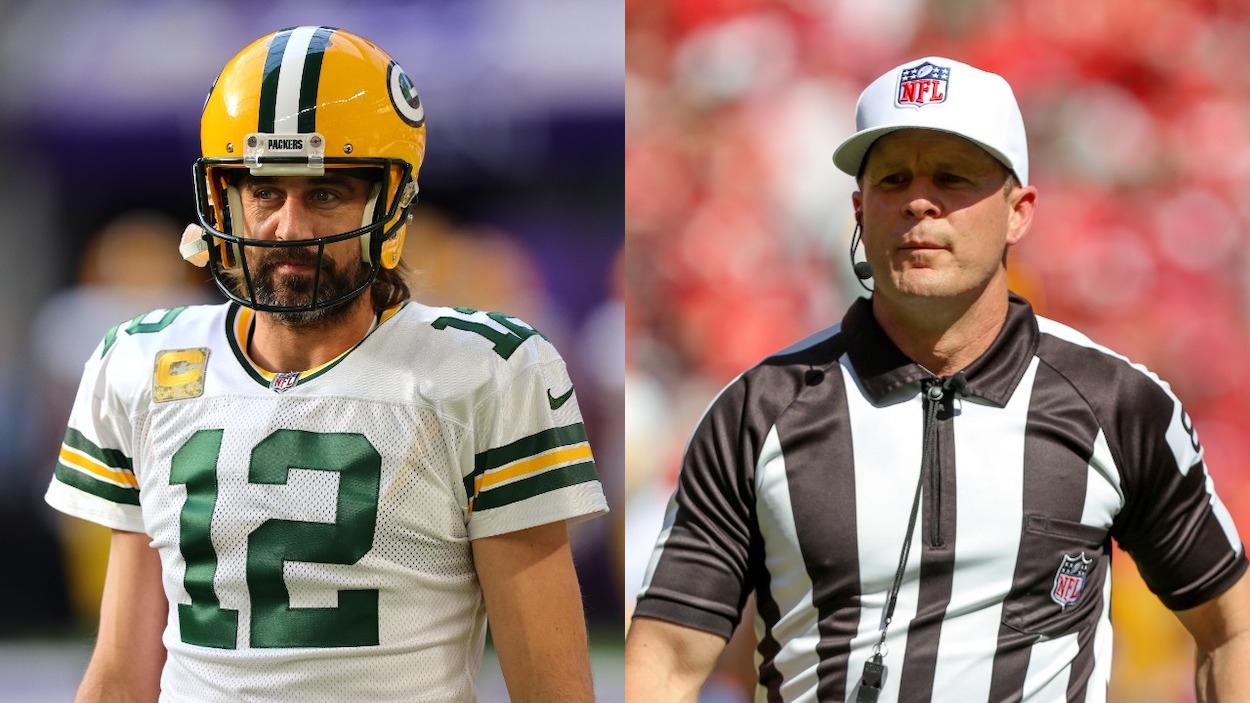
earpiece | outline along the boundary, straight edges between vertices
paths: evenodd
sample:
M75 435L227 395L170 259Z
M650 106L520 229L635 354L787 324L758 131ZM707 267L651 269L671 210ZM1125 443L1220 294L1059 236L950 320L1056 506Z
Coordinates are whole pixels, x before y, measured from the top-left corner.
M855 261L856 253L862 237L862 212L858 207L855 211L856 226L852 236L850 251L853 272L861 286L869 292L873 291L864 282L873 278L873 267L868 261Z
M180 253L185 260L198 267L205 267L209 261L209 250L207 241L205 241L203 228L196 224L189 224L184 230L179 248Z

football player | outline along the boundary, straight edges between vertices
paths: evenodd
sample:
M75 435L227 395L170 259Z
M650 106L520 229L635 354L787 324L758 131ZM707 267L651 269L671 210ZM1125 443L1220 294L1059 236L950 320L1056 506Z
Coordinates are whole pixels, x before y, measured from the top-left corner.
M113 529L98 639L76 700L249 701L471 701L488 623L512 700L579 701L593 698L582 605L565 524L608 510L565 363L541 332L501 313L424 306L409 299L399 259L425 148L425 110L407 73L374 43L344 30L306 25L269 34L246 47L226 65L210 91L202 116L202 157L194 166L199 225L188 228L181 250L190 262L206 266L228 303L153 311L111 329L88 361L46 500L64 512Z

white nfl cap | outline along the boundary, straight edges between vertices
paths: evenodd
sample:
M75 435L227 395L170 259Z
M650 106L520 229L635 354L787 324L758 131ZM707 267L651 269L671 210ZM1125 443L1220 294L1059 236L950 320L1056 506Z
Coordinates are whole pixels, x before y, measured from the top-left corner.
M838 169L857 177L868 150L877 139L893 131L911 128L938 130L961 136L979 145L1013 171L1022 185L1028 185L1028 151L1022 115L1010 85L1000 76L951 59L933 56L908 62L889 71L870 84L861 95L856 108L856 134L848 138L834 151L833 160Z

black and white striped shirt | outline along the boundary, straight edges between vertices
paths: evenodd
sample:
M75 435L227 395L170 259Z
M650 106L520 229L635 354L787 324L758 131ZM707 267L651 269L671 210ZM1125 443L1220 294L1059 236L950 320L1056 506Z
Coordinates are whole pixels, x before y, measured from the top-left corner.
M989 350L966 370L968 398L946 394L939 411L916 530L889 636L884 701L1104 701L1110 676L1111 646L1109 558L1112 537L1132 555L1148 585L1169 609L1191 608L1221 594L1245 572L1248 563L1230 515L1214 492L1192 424L1166 382L1062 324L1036 316L1026 301L1012 295L1006 324ZM920 474L926 402L920 389L934 377L902 354L875 322L869 301L859 300L841 323L765 360L732 382L710 406L692 437L635 613L729 637L751 592L756 594L759 681L758 701L853 701L863 664L877 641Z

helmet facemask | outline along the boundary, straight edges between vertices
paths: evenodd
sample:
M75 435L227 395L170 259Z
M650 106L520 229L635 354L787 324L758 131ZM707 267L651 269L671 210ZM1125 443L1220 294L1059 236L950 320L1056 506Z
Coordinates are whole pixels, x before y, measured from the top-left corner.
M294 163L282 163L280 169L268 169L263 165L249 169L232 159L199 159L195 165L199 218L208 247L208 266L217 287L231 300L256 310L297 315L291 319L307 322L318 320L370 289L382 268L393 268L397 265L416 192L410 166L406 162L375 159L334 160L325 167L350 171L353 176L365 176L371 183L360 228L322 237L291 240L273 240L248 237L242 214L242 204L238 182L244 173L256 175L320 175L311 171L293 172ZM267 281L257 279L255 250L315 249L315 263L312 284L307 302L282 304L274 300ZM360 273L347 287L321 277L335 264L325 254L327 245L355 238L360 242ZM253 247L252 263L245 255Z

